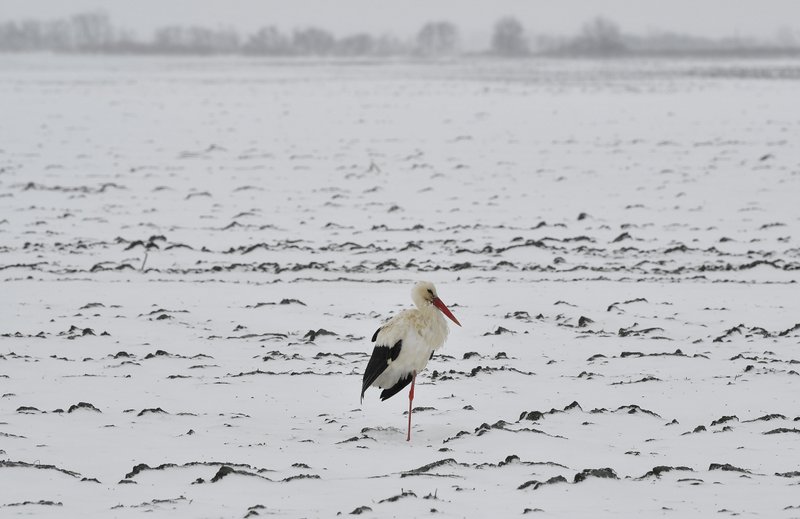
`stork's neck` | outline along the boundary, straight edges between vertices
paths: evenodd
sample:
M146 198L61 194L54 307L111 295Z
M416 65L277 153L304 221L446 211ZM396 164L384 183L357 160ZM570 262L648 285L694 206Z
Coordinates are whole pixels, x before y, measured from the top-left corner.
M429 301L426 301L421 304L417 305L419 309L425 317L427 319L443 318L440 310Z
M447 323L441 311L432 304L428 303L423 305L419 308L421 317L424 322L419 331L426 341L434 349L439 348L444 342L448 336L449 330Z

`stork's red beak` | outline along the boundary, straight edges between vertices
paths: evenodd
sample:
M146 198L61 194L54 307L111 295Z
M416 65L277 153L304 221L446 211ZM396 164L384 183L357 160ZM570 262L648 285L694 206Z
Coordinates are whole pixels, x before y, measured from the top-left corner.
M460 322L456 318L442 301L442 300L437 297L432 300L433 304L446 316L459 326L461 326Z

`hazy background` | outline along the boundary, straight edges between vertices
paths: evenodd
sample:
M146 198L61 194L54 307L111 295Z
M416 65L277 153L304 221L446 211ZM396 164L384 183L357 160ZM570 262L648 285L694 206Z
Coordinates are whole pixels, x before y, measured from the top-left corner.
M104 10L116 25L131 30L136 38L149 38L157 27L174 24L213 27L227 26L245 34L266 25L273 25L284 31L310 26L322 27L337 36L363 31L373 34L391 34L399 38L412 38L424 23L433 20L446 20L458 26L463 50L486 49L491 37L493 24L499 17L511 15L519 19L527 31L537 34L562 35L576 34L587 20L600 16L613 20L626 32L645 35L656 32L675 32L711 38L717 38L800 39L800 3L796 0L645 0L562 0L558 1L522 0L467 1L459 0L223 0L1 0L0 5L0 22L27 18L50 19L67 17L79 12Z

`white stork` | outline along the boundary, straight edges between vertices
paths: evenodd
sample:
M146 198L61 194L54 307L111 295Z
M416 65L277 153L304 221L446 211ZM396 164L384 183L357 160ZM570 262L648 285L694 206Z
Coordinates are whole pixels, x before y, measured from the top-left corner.
M373 385L383 389L380 396L382 401L392 397L410 383L407 441L410 441L412 408L416 375L424 369L436 350L445 343L449 330L442 313L461 327L460 323L438 296L435 286L429 282L418 282L413 287L411 295L416 308L402 311L380 327L371 338L375 346L363 376L361 398L362 402L366 389Z

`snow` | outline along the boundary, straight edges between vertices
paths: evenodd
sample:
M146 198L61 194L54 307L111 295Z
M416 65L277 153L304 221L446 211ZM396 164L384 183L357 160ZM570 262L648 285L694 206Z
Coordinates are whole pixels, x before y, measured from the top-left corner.
M800 514L800 319L797 303L800 154L792 136L800 132L800 105L795 101L800 68L795 61L487 61L356 63L199 59L2 56L0 60L0 336L0 515L130 517L149 512L189 517L327 517L362 509L365 516L473 516L533 514L551 517L706 516L712 514L794 518ZM381 403L374 390L359 404L361 376L373 346L368 340L382 321L410 305L409 287L419 279L432 280L461 323L417 381L413 441L405 442L405 393Z

